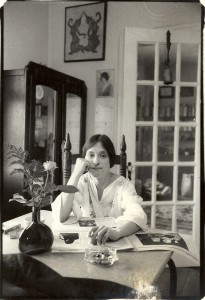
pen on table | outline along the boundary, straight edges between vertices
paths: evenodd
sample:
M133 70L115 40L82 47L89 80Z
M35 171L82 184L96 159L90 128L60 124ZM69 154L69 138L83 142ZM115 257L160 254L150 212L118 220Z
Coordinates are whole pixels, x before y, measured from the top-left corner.
M10 233L9 232L19 228L21 228L21 224L16 224L18 225L15 225L6 229L2 229L4 230L4 234Z

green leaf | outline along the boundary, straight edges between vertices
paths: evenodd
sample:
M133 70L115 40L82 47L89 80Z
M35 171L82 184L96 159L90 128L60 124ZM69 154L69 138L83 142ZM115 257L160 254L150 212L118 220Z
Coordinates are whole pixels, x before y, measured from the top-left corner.
M66 193L75 193L79 191L75 186L71 185L58 185L56 189Z
M18 148L13 145L7 144L9 143L4 143L4 148L7 153L6 152L7 159L13 158L14 157L18 158L23 161L24 161L28 154L28 152L21 149L23 148L20 147Z
M38 171L36 170L41 171L45 171L45 170L41 162L37 160L31 160L30 165L29 163L29 167L34 171Z
M42 184L40 183L35 183L33 184L32 185L33 189L37 189L42 188Z
M22 159L24 158L20 155L14 152L9 152L8 155L9 159L14 157L17 158ZM10 158L9 156L10 154Z
M56 190L56 185L55 184L51 182L47 182L45 189L45 191L49 191L52 190L52 192L55 188Z
M16 161L12 161L10 164L10 166L15 164L19 164L23 166L24 168L24 162L21 160L14 160Z
M40 207L44 207L50 205L52 202L52 197L48 196L43 198L41 203L40 206Z
M15 169L9 174L12 175L17 173L21 173L24 174L24 169L18 168L19 169Z

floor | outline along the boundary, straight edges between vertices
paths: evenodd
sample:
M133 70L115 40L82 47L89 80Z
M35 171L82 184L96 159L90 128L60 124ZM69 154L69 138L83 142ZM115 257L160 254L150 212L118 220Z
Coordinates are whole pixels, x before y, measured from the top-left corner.
M198 268L177 268L177 295L176 299L185 299L196 300L200 299L200 269ZM170 277L169 270L170 269L166 268L160 278L158 282L158 289L161 297L159 298L164 299L170 299L169 296L169 286L170 282L169 281Z

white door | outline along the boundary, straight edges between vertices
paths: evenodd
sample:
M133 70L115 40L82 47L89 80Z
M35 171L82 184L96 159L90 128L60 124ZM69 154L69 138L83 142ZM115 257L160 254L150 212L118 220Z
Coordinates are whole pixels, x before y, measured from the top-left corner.
M144 200L143 206L148 216L149 225L153 228L157 228L175 231L192 235L195 240L199 243L200 222L199 218L200 214L199 208L200 202L200 35L194 35L187 31L171 30L171 41L170 58L173 77L173 84L165 86L163 82L163 75L164 63L167 55L166 40L166 29L157 29L125 28L124 47L124 59L121 71L122 82L121 101L119 105L119 136L125 134L127 146L127 157L134 167L132 179L138 193Z

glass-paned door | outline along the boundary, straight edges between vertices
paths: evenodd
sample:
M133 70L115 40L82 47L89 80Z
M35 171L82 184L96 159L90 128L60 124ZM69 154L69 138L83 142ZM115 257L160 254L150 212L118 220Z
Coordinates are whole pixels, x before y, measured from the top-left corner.
M170 57L173 76L173 84L164 86L163 77L164 63L167 55L166 44L166 30L150 30L126 28L124 43L124 72L123 93L121 109L122 121L121 125L122 131L126 136L128 159L135 167L132 180L137 192L144 200L143 205L148 217L148 223L152 228L156 228L175 231L191 235L199 244L199 212L200 190L199 185L200 157L200 33L194 36L184 30L171 33L171 43Z

